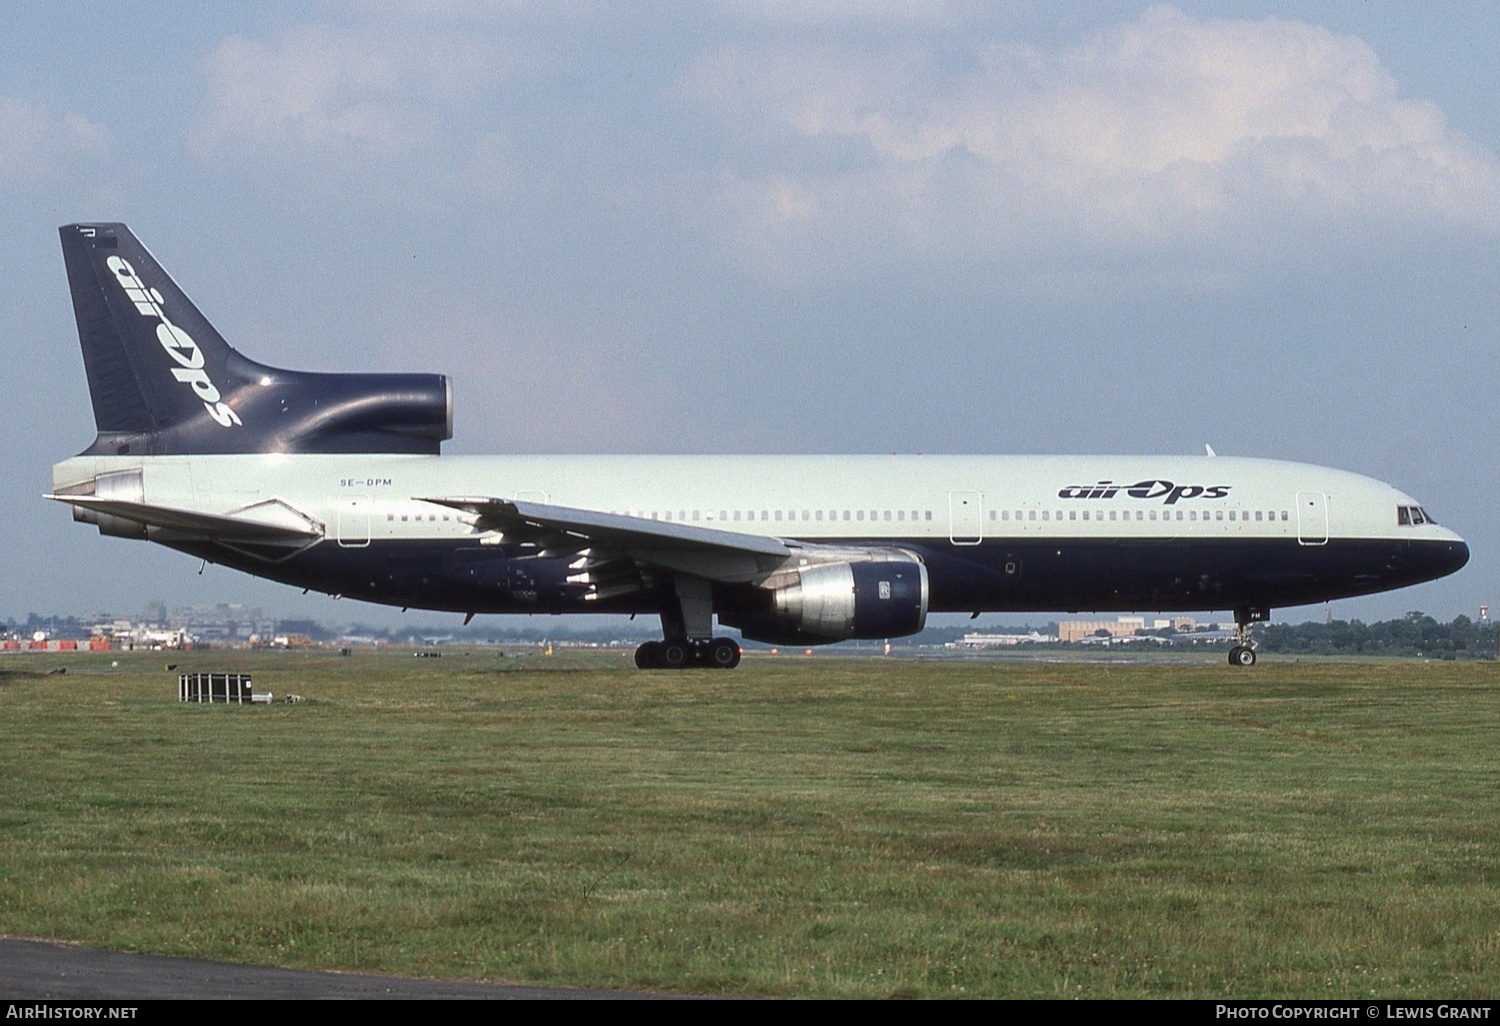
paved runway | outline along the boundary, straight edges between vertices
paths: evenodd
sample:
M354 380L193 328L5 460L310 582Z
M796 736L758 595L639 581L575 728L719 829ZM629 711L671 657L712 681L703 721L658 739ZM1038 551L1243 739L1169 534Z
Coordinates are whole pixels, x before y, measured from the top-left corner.
M0 938L0 1000L97 1000L110 1001L192 999L559 999L642 999L680 997L676 995L518 986L306 971L226 964L199 960L104 951L57 943Z

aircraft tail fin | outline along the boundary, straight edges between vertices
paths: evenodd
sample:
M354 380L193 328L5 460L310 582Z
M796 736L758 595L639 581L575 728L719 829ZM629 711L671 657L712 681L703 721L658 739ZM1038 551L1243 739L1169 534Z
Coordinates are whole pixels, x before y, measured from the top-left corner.
M147 454L284 452L436 454L452 433L451 389L447 377L430 374L328 374L283 370L253 362L227 343L125 225L116 223L70 224L59 229L98 434L87 454Z

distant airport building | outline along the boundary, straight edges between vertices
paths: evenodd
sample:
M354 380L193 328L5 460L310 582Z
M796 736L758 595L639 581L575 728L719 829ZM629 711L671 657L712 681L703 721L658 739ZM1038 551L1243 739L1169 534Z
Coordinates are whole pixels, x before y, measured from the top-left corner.
M1155 619L1148 625L1144 616L1121 616L1114 620L1104 621L1060 621L1057 625L1057 640L1064 643L1076 643L1101 637L1118 638L1132 637L1143 630L1160 631L1170 630L1179 634L1221 628L1223 625L1201 624L1191 617L1183 616Z
M967 633L959 641L951 643L949 647L975 650L996 647L1008 647L1024 644L1055 643L1058 639L1056 635L1044 634L1035 630L1024 633Z
M1128 616L1109 621L1060 621L1057 625L1058 640L1064 643L1076 643L1088 638L1100 637L1102 632L1111 638L1134 636L1138 631L1146 629L1145 617L1135 616Z

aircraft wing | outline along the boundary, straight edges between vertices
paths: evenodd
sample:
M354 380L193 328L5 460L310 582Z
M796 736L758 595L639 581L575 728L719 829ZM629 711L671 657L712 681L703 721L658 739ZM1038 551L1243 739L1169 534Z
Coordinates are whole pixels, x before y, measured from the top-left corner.
M615 552L642 564L680 571L719 581L748 581L773 571L791 555L791 550L780 540L764 536L548 504L483 497L433 497L420 500L471 513L479 518L479 526L500 531L509 539L535 542L545 553L554 554L603 550Z

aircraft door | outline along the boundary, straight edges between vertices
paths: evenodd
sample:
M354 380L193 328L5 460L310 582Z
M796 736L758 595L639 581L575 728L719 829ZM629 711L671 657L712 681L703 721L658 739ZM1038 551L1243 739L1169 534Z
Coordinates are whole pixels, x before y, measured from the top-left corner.
M338 546L348 548L362 548L370 545L370 509L372 502L369 496L355 496L346 498L345 504L339 509L337 518Z
M975 491L950 491L950 541L955 545L978 545L983 539L983 510L982 493Z
M1323 492L1299 492L1296 497L1297 501L1297 527L1299 544L1311 546L1326 544L1329 538L1328 517L1328 496Z

